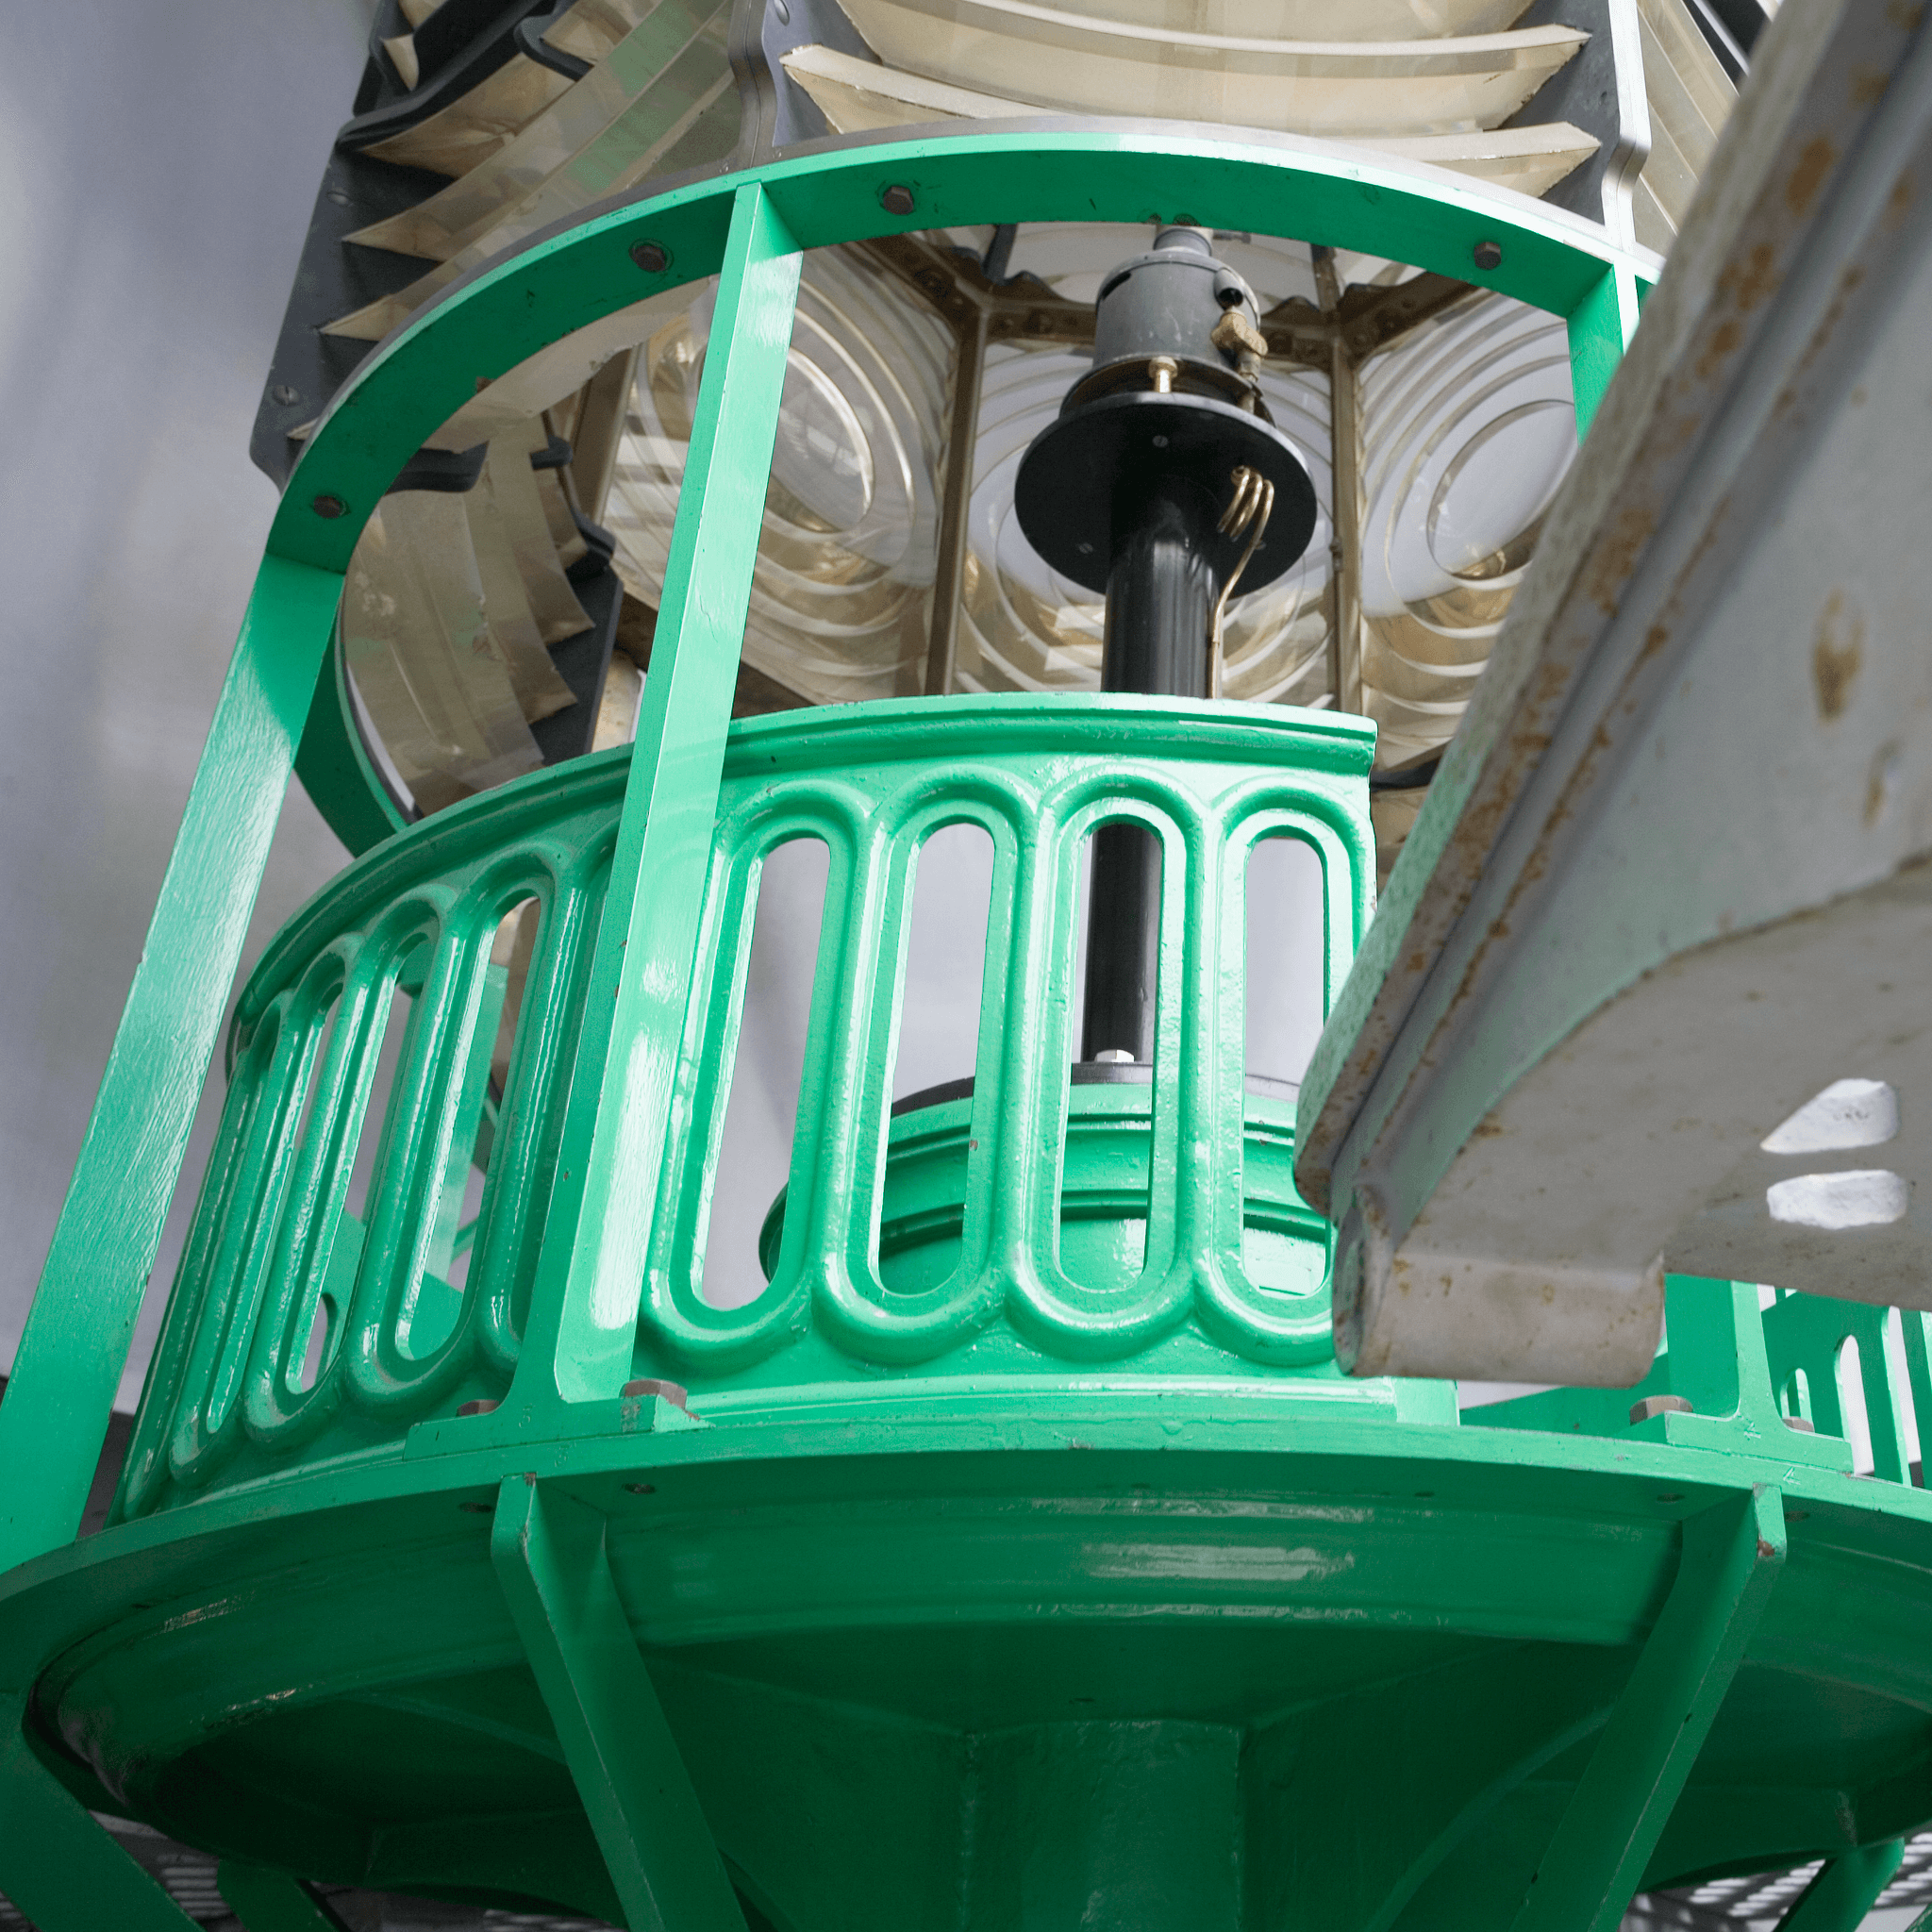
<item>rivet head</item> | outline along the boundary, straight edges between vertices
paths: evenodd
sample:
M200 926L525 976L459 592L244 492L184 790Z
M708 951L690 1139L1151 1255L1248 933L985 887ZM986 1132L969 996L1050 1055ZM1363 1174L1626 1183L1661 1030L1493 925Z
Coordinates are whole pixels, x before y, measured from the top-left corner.
M1501 266L1503 254L1500 243L1492 240L1484 240L1476 243L1473 250L1473 261L1479 270L1491 271Z
M671 265L672 252L661 242L647 240L634 244L629 252L634 264L644 273L652 275L662 274Z
M300 402L300 392L291 386L285 384L277 384L273 387L270 393L273 401L279 406L288 408Z
M887 212L896 216L903 216L912 214L915 205L915 198L911 190L904 185L895 183L887 186L881 190L879 196L880 203Z
M324 493L313 497L311 507L314 513L323 518L331 520L342 517L347 513L347 506L341 498L333 494Z

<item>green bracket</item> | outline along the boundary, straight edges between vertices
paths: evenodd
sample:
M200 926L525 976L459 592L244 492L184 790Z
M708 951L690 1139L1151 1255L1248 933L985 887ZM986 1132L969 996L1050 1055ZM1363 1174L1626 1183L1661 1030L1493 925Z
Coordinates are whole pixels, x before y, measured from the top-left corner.
M523 1642L632 1932L747 1932L744 1921L617 1594L607 1555L603 1517L529 1476L512 1476L502 1484L492 1529L491 1557Z
M1827 1861L1780 1925L1779 1932L1856 1932L1902 1863L1907 1841L1900 1838L1863 1847ZM1924 1926L1927 1918L1923 1916L1916 1924Z
M1615 1932L1709 1730L1783 1563L1787 1543L1781 1498L1775 1488L1760 1487L1685 1520L1678 1573L1627 1684L1540 1865L1510 1932Z
M0 1890L42 1932L97 1932L109 1925L117 1932L197 1932L196 1926L158 1882L125 1851L35 1755L24 1732L25 1699L17 1696L0 1700Z
M349 1932L343 1921L297 1879L283 1872L225 1859L218 1866L217 1881L222 1896L241 1921L245 1932Z

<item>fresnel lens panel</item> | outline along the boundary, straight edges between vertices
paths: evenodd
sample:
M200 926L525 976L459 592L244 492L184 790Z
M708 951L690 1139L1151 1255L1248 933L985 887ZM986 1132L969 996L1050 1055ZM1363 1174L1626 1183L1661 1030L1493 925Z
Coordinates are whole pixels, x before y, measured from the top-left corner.
M1932 1399L1925 1333L1856 1326L1871 1311L1699 1280L1671 1290L1669 1399L1557 1391L1460 1411L1451 1384L1344 1378L1332 1347L1329 1228L1293 1187L1295 1085L1722 126L1761 16L1742 0L1073 1L381 0L366 78L325 172L254 443L286 494L73 1193L0 1416L11 1509L0 1547L0 1890L45 1930L182 1922L107 1836L222 1860L219 1887L249 1928L318 1924L317 1886L697 1932L1608 1930L1641 1886L1823 1858L1854 1890L1932 1812L1923 1539L1901 1391ZM225 1023L225 1108L104 1534L72 1543L206 1061ZM225 1009L256 878L292 769L358 856L269 948ZM1847 1348L1863 1367L1864 1433L1837 1391Z

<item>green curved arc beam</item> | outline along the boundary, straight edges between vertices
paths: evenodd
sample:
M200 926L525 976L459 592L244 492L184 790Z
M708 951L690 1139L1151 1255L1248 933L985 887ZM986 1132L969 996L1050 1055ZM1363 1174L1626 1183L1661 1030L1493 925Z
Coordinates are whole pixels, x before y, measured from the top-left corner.
M1179 211L1211 210L1216 225L1279 233L1384 256L1507 294L1601 333L1614 363L1617 277L1648 284L1660 265L1648 251L1617 247L1597 225L1509 191L1493 189L1428 165L1366 155L1344 144L1282 136L1272 142L1202 142L1199 128L1169 134L1054 129L1011 131L1000 130L866 145L784 160L624 202L460 282L377 349L336 396L293 471L267 541L269 553L342 573L368 515L404 462L476 391L562 336L641 299L718 273L736 192L758 184L802 249L986 221L1142 223ZM648 275L632 261L630 248L649 240L668 251L667 268ZM887 185L911 189L914 212L894 218L878 200ZM1475 268L1472 251L1484 241L1503 249L1495 270ZM333 498L346 513L318 516L317 499Z

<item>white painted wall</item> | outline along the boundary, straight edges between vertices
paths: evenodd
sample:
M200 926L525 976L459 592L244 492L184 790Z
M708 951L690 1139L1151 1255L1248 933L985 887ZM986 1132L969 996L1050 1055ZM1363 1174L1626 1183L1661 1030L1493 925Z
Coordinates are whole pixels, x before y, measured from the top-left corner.
M8 939L0 951L0 1373L10 1365L262 545L275 492L247 460L248 434L328 145L352 99L369 18L365 0L66 0L0 11L0 678L8 724L1 777L0 898ZM251 937L250 953L342 859L341 848L298 791L286 812ZM178 1207L121 1396L132 1405L179 1238ZM199 1173L213 1123L206 1106L188 1170Z

